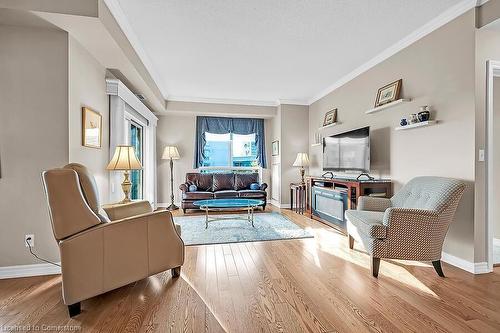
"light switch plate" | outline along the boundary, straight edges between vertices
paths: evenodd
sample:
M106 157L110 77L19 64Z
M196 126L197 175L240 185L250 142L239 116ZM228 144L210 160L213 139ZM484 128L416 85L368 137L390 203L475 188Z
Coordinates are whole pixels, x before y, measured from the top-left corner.
M480 149L479 152L478 156L478 160L481 162L484 162L485 160L485 151L484 149Z

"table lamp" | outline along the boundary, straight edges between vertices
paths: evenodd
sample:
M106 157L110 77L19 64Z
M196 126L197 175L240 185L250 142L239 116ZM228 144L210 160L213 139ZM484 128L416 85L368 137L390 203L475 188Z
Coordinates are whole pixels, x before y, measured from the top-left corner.
M293 164L294 167L300 167L301 181L303 184L304 182L304 177L305 171L304 167L310 166L309 165L309 161L308 154L306 153L298 153L296 159Z
M170 160L170 176L171 198L171 205L166 209L171 210L175 210L179 208L174 203L173 179L173 160L177 160L180 159L180 155L176 146L166 146L164 149L163 156L162 154L162 159Z
M137 158L133 146L120 145L116 147L113 157L106 168L107 170L111 170L124 171L124 179L121 185L125 196L123 200L119 203L126 203L131 202L130 196L130 192L132 185L129 178L130 170L139 170L143 168L140 162Z

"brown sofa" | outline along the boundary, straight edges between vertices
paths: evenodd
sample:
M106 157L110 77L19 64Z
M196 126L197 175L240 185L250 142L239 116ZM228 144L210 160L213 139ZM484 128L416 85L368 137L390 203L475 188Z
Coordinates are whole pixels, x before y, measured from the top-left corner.
M214 199L243 198L263 200L263 209L265 209L267 197L266 189L268 185L265 183L260 184L260 190L250 190L250 184L255 183L259 183L259 178L257 173L186 173L186 182L179 187L182 192L182 199L181 206L184 212L188 209L199 209L192 203L197 200ZM198 191L190 192L189 185L196 185Z

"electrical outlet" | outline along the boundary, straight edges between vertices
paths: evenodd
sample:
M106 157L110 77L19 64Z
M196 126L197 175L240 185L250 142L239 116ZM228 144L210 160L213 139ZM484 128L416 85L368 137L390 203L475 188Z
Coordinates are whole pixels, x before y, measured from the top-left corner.
M25 246L28 247L28 243L27 245L28 242L32 248L35 246L34 235L35 234L26 234L25 237Z

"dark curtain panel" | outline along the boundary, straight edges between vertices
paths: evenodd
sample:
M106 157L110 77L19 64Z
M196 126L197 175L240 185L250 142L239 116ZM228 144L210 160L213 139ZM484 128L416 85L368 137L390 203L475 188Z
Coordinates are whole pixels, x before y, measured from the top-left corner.
M240 118L210 117L202 116L198 116L196 120L196 134L195 145L194 168L200 168L204 159L204 148L206 143L205 134L207 132L217 134L221 134L232 133L242 135L256 134L256 139L258 164L265 169L267 165L265 150L265 140L264 119Z

